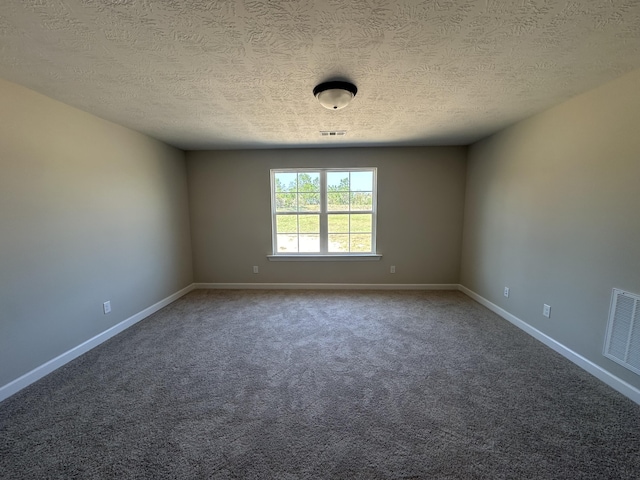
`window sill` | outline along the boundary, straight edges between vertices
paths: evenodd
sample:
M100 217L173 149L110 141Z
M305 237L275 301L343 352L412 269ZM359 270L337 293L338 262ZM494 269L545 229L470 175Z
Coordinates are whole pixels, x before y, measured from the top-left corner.
M307 255L303 254L299 255L281 255L267 255L268 261L315 261L324 262L331 261L329 262L342 261L378 261L382 258L382 254L361 254L339 255Z

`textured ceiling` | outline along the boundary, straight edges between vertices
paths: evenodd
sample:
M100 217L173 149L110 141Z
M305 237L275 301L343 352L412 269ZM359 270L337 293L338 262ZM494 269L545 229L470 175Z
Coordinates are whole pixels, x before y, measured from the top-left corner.
M640 66L640 0L351 0L3 0L0 4L0 77L23 85L61 101L186 149L345 145L423 145L468 144L514 122ZM358 85L358 95L347 108L337 111L324 110L312 95L313 87L324 80L347 79ZM345 136L320 136L323 130L347 130Z

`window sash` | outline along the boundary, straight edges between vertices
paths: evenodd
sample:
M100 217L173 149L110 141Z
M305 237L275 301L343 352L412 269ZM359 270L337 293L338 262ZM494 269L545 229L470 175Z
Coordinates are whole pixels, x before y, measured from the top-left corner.
M377 201L377 168L372 168L331 168L327 169L317 168L282 169L271 169L271 203L272 225L272 247L274 256L305 255L325 255L350 256L376 253ZM277 211L276 196L276 175L280 173L293 173L297 175L303 173L319 173L320 193L320 211L300 211L297 204L297 211ZM329 250L328 215L357 215L366 214L371 215L371 251L357 252L352 251L338 252ZM351 198L353 193L371 193L371 210L328 210L328 196L327 173L334 172L354 173L359 172L370 172L372 176L372 190L360 191L350 190L354 185L349 184L349 208L351 208ZM299 221L296 222L298 226L296 234L298 248L298 252L279 252L277 224L278 216L294 216L298 217L302 215L319 215L320 252L299 252L300 238ZM351 246L351 235L362 234L362 232L352 232L349 226L349 251ZM300 186L296 183L296 193L299 193Z

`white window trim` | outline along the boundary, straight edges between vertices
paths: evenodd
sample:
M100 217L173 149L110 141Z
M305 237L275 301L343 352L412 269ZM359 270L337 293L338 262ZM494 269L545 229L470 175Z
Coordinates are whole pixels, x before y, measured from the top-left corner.
M272 254L267 255L268 261L377 261L383 256L376 251L377 223L377 167L353 167L351 168L294 168L270 169L271 224L272 236ZM372 252L363 253L359 252L328 252L328 232L327 221L328 217L327 204L327 172L354 172L357 171L370 171L373 175L372 211L330 212L343 214L352 213L372 213ZM302 252L298 253L294 252L280 253L276 252L277 239L276 224L275 173L300 173L303 172L320 172L320 212L318 212L320 219L320 246L321 252L317 253Z
M267 255L268 261L350 261L377 261L382 258L382 254L374 254L368 253L364 254L360 253L348 253L336 255L332 254L316 254L318 255L304 253L300 254L281 254L283 253L275 255Z

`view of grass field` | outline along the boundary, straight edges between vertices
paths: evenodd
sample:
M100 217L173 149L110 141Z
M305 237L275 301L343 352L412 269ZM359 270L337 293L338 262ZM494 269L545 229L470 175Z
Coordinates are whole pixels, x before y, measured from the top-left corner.
M372 223L372 214L328 214L328 240L329 252L371 252ZM320 247L319 235L320 231L320 214L309 214L305 215L277 215L278 252L320 252Z

